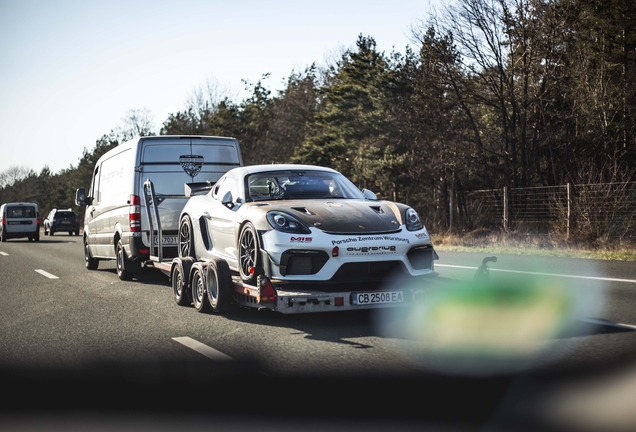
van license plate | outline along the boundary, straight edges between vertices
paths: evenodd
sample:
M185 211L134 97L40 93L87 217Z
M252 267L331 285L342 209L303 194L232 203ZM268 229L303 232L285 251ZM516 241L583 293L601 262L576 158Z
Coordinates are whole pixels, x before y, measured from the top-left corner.
M360 293L356 293L352 294L352 304L357 305L377 304L390 303L400 303L404 302L404 295L402 291L389 291L387 292L378 292Z
M163 235L162 240L163 245L177 245L177 236L164 236ZM158 242L158 237L154 235L154 244L156 245L160 244Z

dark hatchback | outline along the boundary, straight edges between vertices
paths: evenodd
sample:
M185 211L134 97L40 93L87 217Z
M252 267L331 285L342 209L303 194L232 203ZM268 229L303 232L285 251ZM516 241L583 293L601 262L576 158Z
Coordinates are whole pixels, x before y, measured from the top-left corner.
M53 235L57 232L67 232L71 235L79 235L79 222L75 212L70 209L52 209L43 223L45 235Z

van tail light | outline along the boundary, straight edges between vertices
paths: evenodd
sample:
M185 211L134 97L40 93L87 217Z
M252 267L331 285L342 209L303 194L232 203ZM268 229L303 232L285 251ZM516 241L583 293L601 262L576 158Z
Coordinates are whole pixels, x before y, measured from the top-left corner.
M36 212L36 223L39 227L40 223L40 219L39 212L40 211Z
M131 195L129 202L130 205L129 210L129 220L130 228L131 232L141 232L141 214L140 197L136 195Z

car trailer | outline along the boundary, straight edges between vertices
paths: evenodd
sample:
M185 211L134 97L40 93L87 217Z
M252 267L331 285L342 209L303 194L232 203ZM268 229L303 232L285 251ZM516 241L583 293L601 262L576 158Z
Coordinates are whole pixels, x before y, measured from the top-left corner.
M180 198L187 198L192 189L212 188L211 182L185 184L184 195L156 195L151 180L146 180L143 187L149 231L152 235L157 234L157 242L151 241L149 260L146 265L160 270L169 277L173 290L174 299L177 304L183 306L193 305L198 312L223 312L235 304L246 307L270 310L286 314L294 314L383 308L407 305L423 295L426 288L423 284L410 283L405 286L372 291L367 287L351 290L356 284L339 285L317 284L280 284L269 279L267 268L254 268L250 270L257 275L255 286L243 282L239 274L231 271L226 261L218 258L204 261L198 261L191 257L164 258L164 246L158 207L165 199ZM261 249L262 261L268 265L277 265L265 251ZM422 281L437 277L438 273L434 272L428 275L415 278Z

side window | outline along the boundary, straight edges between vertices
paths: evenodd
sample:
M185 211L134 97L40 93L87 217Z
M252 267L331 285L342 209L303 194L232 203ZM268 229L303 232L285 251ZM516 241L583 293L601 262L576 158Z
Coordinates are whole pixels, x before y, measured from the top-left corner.
M216 187L214 195L217 200L222 201L227 192L231 192L233 201L238 197L238 180L236 175L229 175L223 180L225 181L219 183L218 190Z
M219 199L218 196L219 191L226 178L225 176L223 177L217 181L213 187L212 192L212 197L216 199Z
M95 169L91 183L91 187L90 189L89 196L93 198L93 204L97 204L99 201L99 177L100 171L99 166Z

